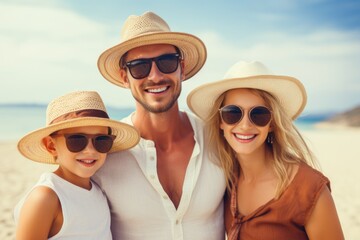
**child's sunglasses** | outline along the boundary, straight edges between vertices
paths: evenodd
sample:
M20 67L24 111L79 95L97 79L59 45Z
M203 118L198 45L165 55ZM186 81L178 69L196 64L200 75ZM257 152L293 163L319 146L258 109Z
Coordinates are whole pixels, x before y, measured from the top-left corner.
M219 109L221 118L223 122L227 124L232 125L237 123L241 121L244 115L244 111L241 107L234 105L228 105ZM272 116L271 117L271 112L267 107L261 106L256 106L252 108L251 108L248 113L250 121L254 124L262 127L267 125L270 121Z
M64 136L66 140L66 145L69 151L74 153L79 152L86 148L88 144L89 139L91 139L94 148L100 153L105 153L109 152L112 147L113 143L113 142L116 137L115 135L97 134L92 135L92 134L75 133L73 134L53 134L50 136Z
M163 73L167 74L175 72L177 69L179 64L180 54L176 53L172 53L170 54L165 54L157 57L151 58L138 59L130 61L125 63L126 67L128 68L130 73L134 79L140 79L144 78L148 76L151 70L153 60L155 62L158 69Z

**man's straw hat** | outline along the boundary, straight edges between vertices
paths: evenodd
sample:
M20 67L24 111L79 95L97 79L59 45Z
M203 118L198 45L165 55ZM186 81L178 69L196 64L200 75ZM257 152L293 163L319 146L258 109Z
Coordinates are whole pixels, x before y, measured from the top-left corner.
M103 126L110 127L113 135L116 135L113 145L110 152L121 151L132 147L136 145L140 138L137 130L130 125L109 119L106 109L102 100L98 93L94 91L78 91L67 94L56 99L49 103L46 113L46 126L30 133L21 138L18 144L18 149L22 155L34 161L45 163L56 164L53 157L46 149L42 142L43 138L59 130L69 128L89 126Z
M159 44L170 44L179 48L185 64L185 80L189 79L199 71L205 63L207 55L205 45L200 39L193 35L179 32L172 32L166 22L159 16L152 12L146 12L141 16L132 15L128 17L123 26L121 33L121 43L107 50L101 54L98 60L98 67L100 72L104 78L112 83L121 87L124 87L123 83L120 78L120 69L119 62L121 58L125 53L134 48L146 45Z

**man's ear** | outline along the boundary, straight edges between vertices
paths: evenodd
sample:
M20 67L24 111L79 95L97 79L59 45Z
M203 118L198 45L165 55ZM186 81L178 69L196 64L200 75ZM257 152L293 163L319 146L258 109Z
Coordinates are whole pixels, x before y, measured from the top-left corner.
M52 137L48 136L44 138L43 137L42 142L43 144L47 150L52 156L57 157L57 152L56 147L54 141L54 139Z
M122 69L121 67L120 72L120 79L122 80L120 80L126 88L130 88L129 80L127 76L127 72L126 69Z
M181 60L180 63L181 76L180 77L181 81L184 81L186 76L185 75L185 64L184 60Z

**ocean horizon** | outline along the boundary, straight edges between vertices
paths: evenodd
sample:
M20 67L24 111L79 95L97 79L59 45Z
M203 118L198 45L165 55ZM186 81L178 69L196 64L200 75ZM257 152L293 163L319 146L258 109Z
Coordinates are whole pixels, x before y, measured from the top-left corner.
M17 141L23 136L28 133L37 129L45 126L46 105L38 104L0 104L0 141ZM300 117L295 121L295 125L301 130L307 130L314 129L314 124L324 120L329 117L329 113L325 114L318 114L314 115L308 114ZM111 119L120 120L128 115L136 109L132 108L121 108L111 107L107 106L108 113Z
M46 111L47 105L35 104L6 104L0 105L0 141L16 141L26 134L37 129L41 128L45 126L46 119ZM129 114L135 110L132 108L119 108L107 107L108 113L111 119L119 120L129 115Z

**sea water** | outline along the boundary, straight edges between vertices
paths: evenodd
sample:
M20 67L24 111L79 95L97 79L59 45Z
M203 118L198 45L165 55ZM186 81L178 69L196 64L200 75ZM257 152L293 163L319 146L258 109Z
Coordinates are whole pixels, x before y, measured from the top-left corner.
M41 128L45 126L46 110L46 105L0 105L0 141L16 141L26 134L37 129ZM125 117L135 110L131 108L121 108L107 107L108 113L111 119L120 120ZM314 124L319 120L317 119L311 120L307 119L303 120L299 120L295 121L295 125L301 130L303 129L306 130L313 129Z
M46 106L40 105L0 105L0 141L16 141L26 134L30 132L40 128L45 127L46 117ZM107 108L109 116L112 119L119 120L130 114L134 110L130 108L119 109L115 108Z

